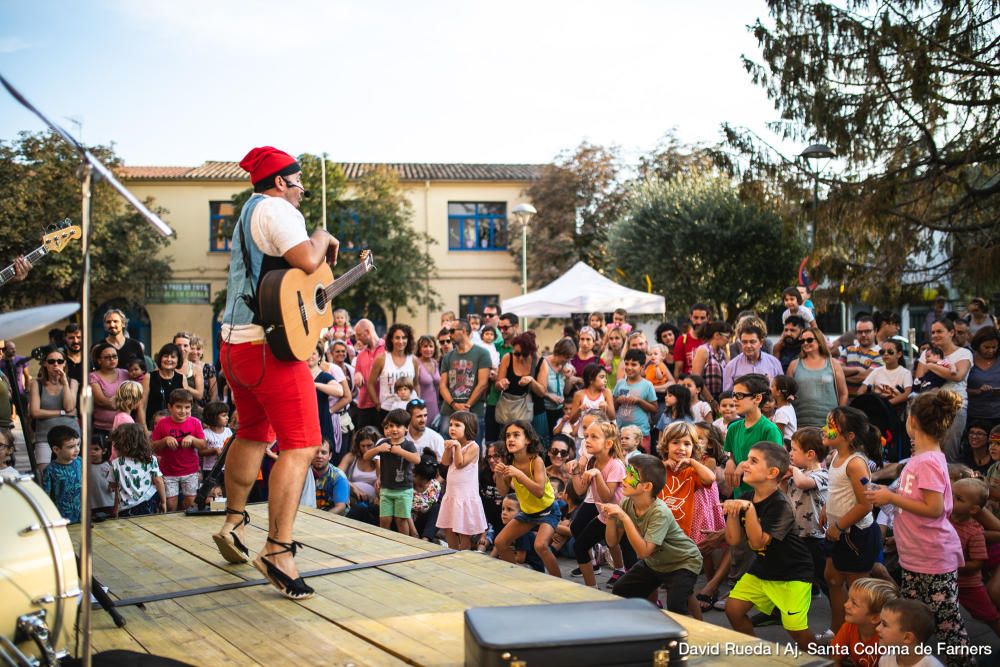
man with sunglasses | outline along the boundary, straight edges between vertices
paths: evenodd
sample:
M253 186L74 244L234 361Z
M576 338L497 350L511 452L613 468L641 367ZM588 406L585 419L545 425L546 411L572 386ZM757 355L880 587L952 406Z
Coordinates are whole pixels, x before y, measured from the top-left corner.
M459 319L450 330L454 346L453 350L442 357L440 369L441 378L439 386L442 402L440 413L441 419L439 431L447 435L450 415L458 411L469 411L477 416L478 422L477 442L483 443L485 436L485 396L489 383L489 374L493 364L489 354L483 347L474 344L471 337L471 328L467 320Z
M295 268L312 274L325 263L335 264L340 243L321 227L309 235L299 208L306 194L300 166L291 155L269 146L252 149L239 164L249 174L254 192L243 207L233 233L226 306L222 318L220 360L240 418L236 435L227 454L225 483L227 502L225 525L212 537L222 556L230 563L245 563L251 559L244 529L250 519L245 510L248 493L256 480L266 449L277 439L281 452L269 476L269 528L267 538L253 564L284 597L297 600L310 598L315 592L299 575L294 559L298 544L293 541L293 526L305 477L321 442L317 401L313 377L305 361L280 362L268 348L260 316L259 289L261 278L270 271Z

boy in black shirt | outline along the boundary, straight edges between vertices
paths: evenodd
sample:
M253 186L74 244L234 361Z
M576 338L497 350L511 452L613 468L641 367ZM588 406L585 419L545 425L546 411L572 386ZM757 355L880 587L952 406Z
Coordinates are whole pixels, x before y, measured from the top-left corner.
M378 456L380 491L379 514L380 527L387 529L394 523L398 532L416 537L415 531L410 531L413 494L413 467L420 462L420 456L413 442L406 437L411 414L401 408L389 411L383 422L383 429L386 437L364 453L364 460L371 460Z
M762 440L750 448L746 462L742 463L743 482L751 486L752 490L724 503L723 510L727 518L725 531L727 541L731 546L745 541L757 556L749 571L741 577L730 593L726 606L726 614L734 630L754 636L753 624L748 615L753 605L768 615L776 608L780 611L782 625L801 649L807 650L814 640L808 629L808 613L811 601L813 570L812 558L806 545L797 534L793 508L787 496L778 489L778 482L789 468L789 456L784 447Z

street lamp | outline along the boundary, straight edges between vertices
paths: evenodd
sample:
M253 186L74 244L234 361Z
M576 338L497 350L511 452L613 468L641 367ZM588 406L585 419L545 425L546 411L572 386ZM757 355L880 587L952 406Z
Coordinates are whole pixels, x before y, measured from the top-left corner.
M526 294L528 290L527 285L527 266L526 243L526 232L531 219L537 212L533 205L526 203L521 203L514 207L511 212L517 222L521 226L522 234L522 246L521 250L522 258L522 294Z
M807 168L813 176L814 180L813 215L813 221L811 233L810 253L815 251L818 216L818 184L820 175L836 155L826 144L817 143L809 146L800 153L800 157L806 161Z

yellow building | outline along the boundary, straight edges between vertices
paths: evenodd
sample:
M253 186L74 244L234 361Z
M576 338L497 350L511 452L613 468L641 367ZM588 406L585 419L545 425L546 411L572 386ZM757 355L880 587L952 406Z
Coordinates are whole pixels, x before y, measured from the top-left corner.
M430 284L441 296L445 309L459 313L480 312L487 302L520 294L518 270L507 248L508 212L525 198L524 190L540 173L541 165L459 164L429 164L407 163L383 165L394 170L413 209L412 226L438 241L429 248L439 275ZM214 231L232 215L231 198L249 186L248 175L234 162L207 162L197 167L124 167L120 173L127 187L140 198L152 197L155 204L169 210L163 218L178 234L163 253L172 257L173 278L169 283L149 292L144 309L133 307L129 313L131 335L142 340L150 351L169 341L177 330L199 333L213 349L217 324L210 303L225 285L229 261L228 239L220 240ZM401 308L397 319L412 325L417 333L437 332L440 314L420 307L414 317ZM349 184L373 164L340 163ZM375 257L379 271L391 271L397 258ZM96 304L96 327L100 328L100 315L110 304ZM355 261L348 252L341 261ZM367 279L378 280L377 273Z

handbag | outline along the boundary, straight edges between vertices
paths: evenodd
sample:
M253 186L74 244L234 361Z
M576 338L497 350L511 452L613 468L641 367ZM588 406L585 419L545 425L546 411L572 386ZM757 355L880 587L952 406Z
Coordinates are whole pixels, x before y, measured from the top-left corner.
M518 420L527 422L531 422L533 418L533 400L530 392L526 392L521 395L515 395L504 391L500 396L495 411L495 419L498 424L505 425Z

